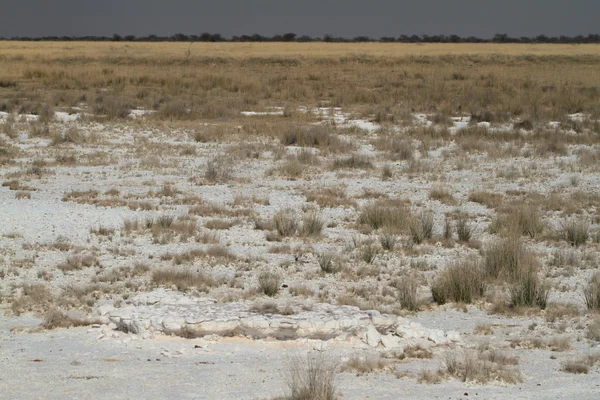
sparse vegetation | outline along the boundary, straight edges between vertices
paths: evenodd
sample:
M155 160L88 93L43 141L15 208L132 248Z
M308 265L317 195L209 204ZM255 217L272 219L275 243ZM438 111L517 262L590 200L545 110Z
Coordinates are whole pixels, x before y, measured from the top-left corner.
M380 357L368 356L362 357L358 355L354 355L345 363L341 367L341 372L353 372L358 375L362 375L369 374L374 372L385 371L391 369L391 363L387 360Z
M589 310L596 311L600 310L600 272L596 272L591 278L589 283L585 286L584 291L584 297L586 305Z
M293 210L289 209L284 209L286 210L281 210L276 213L273 218L273 223L279 235L283 237L292 236L296 234L299 228L299 226L296 218L296 214Z
M387 232L401 233L407 229L409 225L411 214L409 209L407 208L406 203L400 200L379 200L363 208L359 216L359 223L364 224L375 230L385 228Z
M303 236L319 236L322 231L324 226L324 222L316 212L311 213L307 214L302 218L302 224L300 230L300 234Z
M565 240L574 247L577 247L581 245L586 243L589 237L589 222L582 220L571 219L564 224L562 230L562 234Z
M455 205L456 201L450 192L446 188L442 187L435 187L430 190L429 197L430 199L439 201L447 205Z
M318 255L318 262L322 272L329 273L336 273L341 269L339 260L333 255L335 254L325 252Z
M277 273L267 271L263 271L263 272L259 274L258 279L259 287L261 292L270 297L275 296L278 292L281 286L281 276Z
M410 218L409 227L412 239L415 244L421 244L424 240L429 239L432 237L433 232L434 216L432 212L422 212L419 216Z
M566 361L562 364L562 371L569 373L578 374L585 374L589 373L590 368L594 366L598 363L600 363L600 353L594 353L586 356L575 359L571 358Z
M0 235L0 303L15 315L27 313L46 318L42 328L81 326L96 320L85 316L101 314L101 324L114 319L109 305L127 313L152 291L182 299L180 306L161 302L186 323L165 333L191 338L237 335L282 340L310 337L304 345L323 351L335 341L364 333L363 325L372 322L383 337L377 349L367 348L341 367L351 375L385 372L385 379L361 378L364 382L391 385L389 378L416 378L429 384L452 378L467 382L469 397L476 395L471 384L506 384L520 381L516 357L552 358L536 365L536 377L557 371L596 373L596 359L583 357L583 350L600 342L600 287L598 245L600 238L600 195L594 185L599 169L598 46L536 44L534 55L529 45L479 44L292 43L212 44L202 42L162 44L115 40L109 43L1 42L0 163L4 167L0 194L9 211ZM326 363L297 359L286 378L292 399L338 398L333 381L337 369ZM197 312L226 317L223 326L233 326L227 313L212 313L221 306L251 318L254 327L208 330L209 322L193 323ZM508 397L518 392L525 397L546 389L530 384L503 389ZM124 336L106 326L93 326L89 335ZM439 370L432 368L446 350L457 350ZM367 394L364 388L343 395L378 397L387 387ZM423 331L414 324L414 336L394 324L423 322ZM325 328L300 328L313 317L323 321ZM189 307L185 300L217 303L212 307ZM442 387L428 389L433 397L443 394ZM581 385L591 377L568 376ZM475 316L478 320L462 327L461 321ZM258 371L267 381L272 371Z
M218 281L206 273L196 272L188 270L164 269L153 270L152 277L153 282L157 285L170 285L174 286L179 290L183 291L191 289L195 289L204 292L208 292L209 289L219 285Z
M500 381L509 384L516 384L522 382L523 378L519 370L506 366L516 364L516 359L506 357L494 352L487 352L477 353L473 351L466 350L462 352L446 352L444 360L444 367L443 372L464 382L473 382L481 384L485 384L491 381Z
M537 306L542 309L546 308L549 291L549 285L540 279L535 269L530 267L523 269L518 275L515 282L511 285L510 289L511 305L514 307L532 307Z
M467 216L463 214L460 214L457 219L455 229L457 233L458 240L465 243L469 242L471 238L472 233L470 224L469 224Z
M335 382L335 375L339 364L330 358L329 359L327 354L320 353L318 354L309 354L305 357L296 356L288 361L288 365L284 374L284 380L290 392L291 393L282 399L287 400L335 400L337 396Z
M434 281L431 287L431 291L434 301L439 304L444 304L449 301L465 303L469 304L475 300L483 296L486 288L485 281L485 272L481 264L477 262L464 262L452 264L446 267L439 277Z
M417 295L418 283L414 279L407 277L400 279L393 284L398 291L398 301L401 308L406 309L412 311L417 311L419 307Z

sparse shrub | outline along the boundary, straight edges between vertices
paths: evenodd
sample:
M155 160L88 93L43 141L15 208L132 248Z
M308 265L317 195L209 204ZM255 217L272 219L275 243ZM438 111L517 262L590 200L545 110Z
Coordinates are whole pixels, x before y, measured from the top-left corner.
M453 226L450 219L446 216L444 222L444 227L443 236L445 240L451 240L453 235Z
M451 205L455 205L456 201L450 192L450 191L445 188L441 187L435 187L430 190L429 198L433 200L437 200L444 204Z
M341 372L354 372L358 375L364 375L375 372L379 371L383 371L392 368L390 361L384 359L379 356L368 356L362 357L358 355L354 355L345 363L341 367Z
M442 382L443 377L443 373L423 369L419 373L417 379L418 382L424 384L438 384Z
M194 238L198 229L196 220L187 216L176 217L168 214L162 214L154 217L149 216L145 220L133 219L125 219L123 225L123 232L127 235L137 231L144 233L151 233L155 243L159 243L164 244L169 243L176 239L182 242L186 242L189 238Z
M36 111L35 112L38 116L38 121L42 123L47 123L53 120L55 115L54 110L51 105L47 104L48 103L43 103L38 106Z
M589 366L584 362L580 360L566 360L562 365L562 371L574 374L588 374L589 372Z
M259 314L277 314L279 313L279 309L276 303L269 301L266 302L256 303L249 309L252 311Z
M88 137L82 133L76 125L70 125L63 134L58 133L54 134L51 144L54 145L59 145L64 143L79 144L85 143L88 139Z
M522 376L519 370L506 367L506 362L511 360L504 357L491 356L486 352L479 353L469 350L465 350L462 352L446 352L444 360L445 372L449 375L455 377L464 382L475 382L483 384L496 380L510 384L514 384L522 382Z
M419 344L415 345L410 345L404 348L404 354L406 358L425 359L432 359L433 353L431 350L424 347Z
M600 318L598 317L597 317L592 320L588 326L586 336L588 339L600 342Z
M306 168L304 165L295 158L290 158L283 163L279 168L280 173L289 179L295 179L301 177Z
M222 219L210 219L204 222L204 224L205 228L213 230L226 230L230 228L235 225L235 222Z
M168 101L161 106L158 110L155 115L158 119L179 120L184 120L192 118L191 110L184 102L180 101Z
M31 193L26 191L17 191L15 194L15 198L18 199L31 199Z
M254 225L254 229L259 230L267 230L267 231L271 230L276 229L274 218L270 220L267 220L259 218L254 218L253 221Z
M393 174L394 175L392 167L388 164L386 164L386 165L382 167L382 171L381 176L382 180L385 180L393 178Z
M384 137L378 139L374 142L374 146L377 150L389 152L389 158L394 161L402 160L406 161L410 161L414 159L414 148L410 139L403 138L399 135L392 136Z
M577 250L571 249L563 249L561 250L557 249L553 251L553 258L551 264L552 266L561 267L573 267L577 268L581 267L582 263L581 257Z
M371 159L367 156L359 154L352 154L351 156L347 157L338 158L334 160L333 167L335 169L371 169L374 167Z
M419 244L423 242L423 241L432 237L434 220L434 216L432 212L422 212L418 217L414 217L410 219L409 227L411 234L412 239L415 244Z
M532 205L522 205L516 209L513 214L521 234L534 238L543 232L544 226L539 209Z
M5 134L9 137L9 138L14 139L18 136L18 132L16 128L15 127L15 119L13 114L10 114L5 122L1 124L2 129L0 130Z
M347 197L344 187L322 187L317 190L311 190L306 193L307 202L316 202L321 208L348 207L356 207L356 201Z
M340 269L340 265L338 261L335 256L331 253L320 253L318 256L319 265L322 271L326 273L337 273Z
M58 310L52 310L47 312L41 325L45 329L51 330L58 328L66 328L84 326L101 323L99 320L78 318L70 316L62 311Z
M491 278L505 277L512 281L518 279L522 270L536 264L533 254L525 249L521 242L519 237L512 236L490 246L484 251L485 255L484 262L486 274Z
M51 133L50 132L50 128L48 123L43 123L39 121L33 121L29 123L30 127L30 130L29 137L49 137Z
M303 236L317 236L321 234L324 224L323 220L320 217L315 211L311 213L307 214L302 218L302 226L299 233Z
M383 249L389 251L393 251L395 247L397 242L397 237L394 235L389 233L385 233L379 236L379 241Z
M364 244L360 247L359 254L360 259L367 263L368 264L372 264L377 256L379 255L379 249L372 243L367 243L369 244Z
M584 289L583 293L587 308L594 311L600 310L600 272L597 272L592 276L590 281Z
M542 309L546 309L549 292L549 285L542 281L540 279L536 271L533 267L526 267L518 274L517 279L510 287L510 293L511 305L514 307L532 307L537 306Z
M281 278L279 274L273 272L265 271L259 275L258 280L259 285L261 292L270 297L275 296L278 292L280 288L281 284Z
M98 265L98 261L96 257L90 254L84 255L78 255L80 254L69 257L65 262L58 264L56 267L64 272L68 271L79 270L85 267L90 267Z
M308 149L303 148L298 152L296 154L295 159L299 162L304 165L317 165L318 163L318 159L314 152Z
M474 330L475 333L479 335L490 335L494 333L494 331L492 325L488 324L483 324L479 323L481 324L477 324Z
M335 383L335 374L338 367L337 363L327 358L327 354L319 353L315 355L308 354L305 358L297 356L290 359L284 376L285 382L291 393L283 399L285 400L335 400L337 397Z
M24 172L28 175L32 175L37 177L40 178L44 175L49 173L49 171L46 167L47 163L42 159L35 159L31 164Z
M394 283L395 288L398 290L398 294L397 298L401 308L406 309L412 311L417 311L419 307L417 296L418 282L414 279L409 277L405 277L400 279Z
M376 231L381 228L385 228L390 233L398 233L404 231L408 226L410 219L410 211L403 202L396 200L379 200L374 203L369 204L363 208L359 216L359 223L367 225Z
M187 270L165 269L158 269L153 271L152 276L153 282L157 285L172 285L176 286L178 290L187 290L195 287L197 290L207 292L209 288L218 286L219 284L214 278L207 274Z
M42 312L47 310L53 302L54 298L47 286L43 284L25 284L22 288L22 295L11 303L11 310L15 315L19 315L22 313L30 311Z
M546 309L545 314L545 318L547 322L553 323L560 320L564 320L566 318L571 318L576 317L580 314L579 310L577 306L571 303L550 303Z
M100 226L90 228L90 233L92 233L99 236L110 236L114 234L115 230L112 228L99 225Z
M333 152L344 152L350 150L353 146L349 143L339 138L339 136L330 133L330 128L325 126L311 126L306 128L302 127L294 126L284 132L281 137L281 143L287 146L293 145L301 147L315 147Z
M118 97L114 95L109 96L101 96L97 97L92 109L93 113L98 116L103 116L110 120L116 119L120 119L128 117L130 112L130 106L124 102Z
M565 362L562 366L562 370L565 372L578 374L582 373L587 374L590 368L596 365L600 360L600 353L595 353L593 354L589 354L586 356L581 357L577 359L570 359Z
M439 277L435 280L431 287L431 290L434 301L439 304L444 304L449 301L466 303L468 304L483 296L486 287L485 282L485 273L480 263L476 262L466 262L464 263L456 263L446 267Z
M467 218L464 214L460 214L456 221L456 230L459 242L468 243L471 238L471 228Z
M273 222L277 231L280 236L285 237L291 236L295 235L298 230L298 222L294 211L290 209L283 210L276 212L273 218Z
M502 202L503 196L499 194L490 192L479 191L469 193L468 197L468 201L477 203L482 204L489 208L493 209L499 206Z
M567 223L563 225L562 231L562 235L566 241L572 245L573 247L577 247L581 245L586 243L589 237L589 224L587 221L571 219Z
M231 179L232 171L231 162L228 160L220 158L211 158L207 163L205 174L204 176L207 181L215 183L218 182L226 182Z

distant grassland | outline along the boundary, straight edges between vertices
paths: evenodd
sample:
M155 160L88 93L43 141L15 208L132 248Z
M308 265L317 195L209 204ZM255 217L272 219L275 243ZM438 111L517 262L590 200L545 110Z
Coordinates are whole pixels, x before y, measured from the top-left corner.
M192 43L52 42L0 42L0 111L39 112L40 107L68 108L85 103L92 111L114 118L124 117L128 108L139 107L158 110L155 118L177 120L230 120L238 117L241 110L260 110L270 106L339 106L365 114L401 114L412 111L450 115L489 111L503 118L523 117L535 120L562 120L567 113L582 112L600 115L600 45L518 44L413 44L381 43Z
M15 42L5 41L0 43L0 54L7 55L40 56L47 58L84 57L98 58L123 56L132 57L182 57L189 48L192 56L236 58L259 57L345 57L358 55L394 57L456 55L553 55L574 56L585 55L600 55L600 44L518 44L466 43L462 44L432 43L319 43L213 43L199 42L195 43L183 42L140 43L130 42Z

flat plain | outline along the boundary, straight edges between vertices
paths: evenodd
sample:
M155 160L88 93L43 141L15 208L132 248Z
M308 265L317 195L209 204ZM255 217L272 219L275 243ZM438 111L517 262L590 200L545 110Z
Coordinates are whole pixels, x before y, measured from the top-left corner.
M262 399L463 398L466 394L487 398L598 398L600 363L600 256L600 46L582 45L255 43L246 44L164 43L0 42L0 313L0 392L11 398L159 398Z

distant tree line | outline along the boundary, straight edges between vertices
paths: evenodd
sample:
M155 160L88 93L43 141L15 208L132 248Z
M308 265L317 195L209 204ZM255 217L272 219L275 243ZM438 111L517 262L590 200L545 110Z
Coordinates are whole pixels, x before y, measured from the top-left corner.
M273 36L265 36L258 34L235 36L228 38L216 33L203 33L199 35L187 35L180 32L170 36L164 36L150 35L146 36L124 35L115 34L111 36L57 36L0 38L0 40L25 41L83 41L106 42L337 42L345 43L368 42L405 43L562 43L569 44L592 43L600 43L600 34L594 34L571 36L552 36L540 35L533 37L512 37L507 34L497 34L490 38L482 38L473 36L463 37L456 35L401 35L397 37L390 37L373 38L366 36L357 36L353 38L349 38L326 35L322 37L313 37L305 35L300 36L294 33L277 34Z

